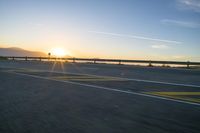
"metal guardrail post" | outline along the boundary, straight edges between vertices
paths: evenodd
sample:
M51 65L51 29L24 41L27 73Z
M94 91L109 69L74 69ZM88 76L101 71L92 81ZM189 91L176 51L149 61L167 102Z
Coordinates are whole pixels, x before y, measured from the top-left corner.
M187 61L187 68L190 68L190 63L191 62Z
M149 67L153 66L152 65L151 59L149 62Z
M95 65L96 61L94 58L94 63Z
M12 59L13 60L15 60L13 56Z
M73 63L75 63L75 58L73 58Z
M28 59L27 55L25 58L26 62Z
M41 62L42 60L41 56L40 58L39 58Z
M121 65L121 60L119 60L119 65Z

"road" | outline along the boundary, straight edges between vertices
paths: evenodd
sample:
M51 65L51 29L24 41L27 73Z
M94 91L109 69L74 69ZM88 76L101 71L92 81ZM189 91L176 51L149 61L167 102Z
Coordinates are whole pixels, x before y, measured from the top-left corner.
M0 132L5 133L36 133L40 132L47 133L53 133L57 132L62 133L70 132L75 133L128 133L136 132L147 133L200 133L200 70L183 69L135 66L98 64L71 63L53 62L25 61L0 61Z

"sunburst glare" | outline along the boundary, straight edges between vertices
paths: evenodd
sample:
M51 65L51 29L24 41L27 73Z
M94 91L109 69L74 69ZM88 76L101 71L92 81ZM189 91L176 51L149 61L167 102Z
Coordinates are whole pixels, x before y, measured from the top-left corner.
M61 48L55 48L53 49L52 50L52 55L58 57L63 57L69 55L69 54L65 49Z

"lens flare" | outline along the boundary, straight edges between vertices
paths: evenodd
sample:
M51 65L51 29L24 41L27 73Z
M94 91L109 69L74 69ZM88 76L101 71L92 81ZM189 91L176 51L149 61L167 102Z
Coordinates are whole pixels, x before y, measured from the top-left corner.
M58 57L63 57L67 55L67 53L64 49L60 48L54 48L52 51L52 55Z

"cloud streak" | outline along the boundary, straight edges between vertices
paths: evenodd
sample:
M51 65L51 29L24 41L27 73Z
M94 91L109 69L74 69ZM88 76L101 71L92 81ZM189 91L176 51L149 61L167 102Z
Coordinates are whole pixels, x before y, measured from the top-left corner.
M144 40L153 41L158 42L171 43L176 44L180 44L183 43L178 41L172 40L167 40L163 39L153 38L141 36L132 35L124 34L113 33L107 32L93 31L89 31L87 32L98 34L108 35L112 36L125 37L137 39Z
M170 48L166 45L162 44L157 44L150 46L155 49L166 49Z
M178 7L182 9L188 10L192 10L196 12L200 12L200 0L176 0L178 4Z
M189 28L200 28L200 24L198 23L192 22L182 21L170 19L165 19L161 20L161 23L171 25L179 26Z

